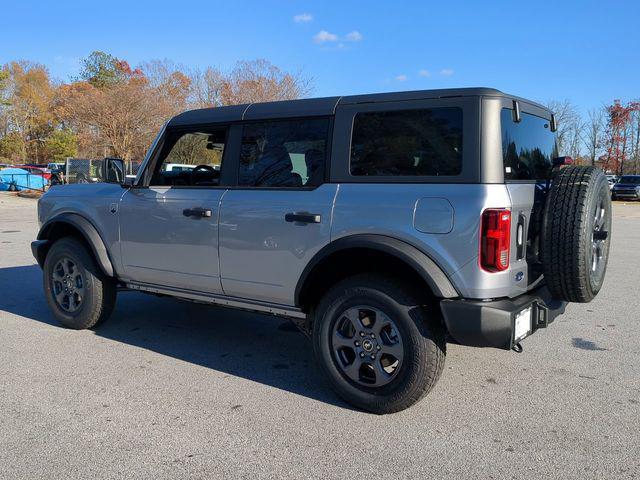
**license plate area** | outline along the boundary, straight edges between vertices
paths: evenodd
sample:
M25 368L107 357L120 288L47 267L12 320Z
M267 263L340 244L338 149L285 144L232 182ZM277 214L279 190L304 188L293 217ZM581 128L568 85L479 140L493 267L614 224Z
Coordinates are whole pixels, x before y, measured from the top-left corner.
M513 344L517 344L522 340L533 333L534 327L533 323L535 304L530 304L530 305L515 313L513 319Z

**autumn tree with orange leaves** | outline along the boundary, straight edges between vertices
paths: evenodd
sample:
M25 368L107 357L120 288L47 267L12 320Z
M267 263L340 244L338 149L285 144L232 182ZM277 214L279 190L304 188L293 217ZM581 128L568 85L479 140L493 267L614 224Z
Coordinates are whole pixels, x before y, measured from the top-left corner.
M154 135L165 120L184 108L189 89L190 81L185 75L179 72L170 72L166 77L155 83L139 68L131 69L127 62L100 52L95 52L85 61L80 81L59 87L55 102L55 112L61 122L78 132L82 152L90 152L90 156L97 157L107 155L117 156L126 160L141 158Z
M127 61L97 50L82 61L79 76L68 83L55 83L50 80L46 67L28 62L12 62L0 68L0 162L44 162L76 155L86 158L100 158L106 156L117 156L127 160L141 160L153 138L164 122L179 112L191 108L215 107L240 103L293 99L308 95L311 91L310 80L299 73L289 73L265 60L239 62L228 73L211 66L201 70L190 70L166 60L154 60L132 68Z
M606 152L601 159L602 161L602 168L606 171L612 171L619 175L626 173L629 169L626 164L629 159L633 160L636 165L632 165L637 172L638 150L638 140L635 139L640 137L640 130L636 129L637 115L640 110L640 102L630 102L623 104L620 100L616 99L612 105L606 107L607 116L606 139ZM640 128L640 121L637 124Z

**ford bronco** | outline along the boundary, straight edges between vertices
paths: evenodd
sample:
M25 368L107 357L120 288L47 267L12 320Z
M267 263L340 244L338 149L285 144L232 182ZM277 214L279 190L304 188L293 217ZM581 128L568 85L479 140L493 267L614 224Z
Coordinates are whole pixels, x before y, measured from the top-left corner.
M170 119L155 139L134 181L125 177L121 159L104 159L103 183L54 186L39 200L40 230L31 248L44 273L44 293L55 316L64 326L76 329L93 328L112 314L117 290L123 288L195 301L245 309L291 318L311 339L318 363L335 391L350 404L379 414L409 408L431 390L443 369L447 341L470 346L522 351L521 342L562 314L568 302L590 302L600 290L605 274L611 236L611 205L607 180L602 170L574 165L556 153L554 114L539 104L492 89L471 88L362 95L240 105L189 111ZM176 164L194 167L176 169Z

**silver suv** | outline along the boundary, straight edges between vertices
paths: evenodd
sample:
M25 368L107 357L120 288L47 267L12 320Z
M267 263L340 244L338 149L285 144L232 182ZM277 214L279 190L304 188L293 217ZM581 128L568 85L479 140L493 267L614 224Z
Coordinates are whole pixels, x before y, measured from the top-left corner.
M567 302L589 302L598 292L604 279L610 242L611 207L606 176L597 168L572 166L556 153L554 115L541 105L491 89L471 88L351 96L244 105L188 111L170 120L155 139L134 181L124 177L122 160L105 159L102 177L111 183L55 186L39 201L40 232L31 249L44 271L44 290L51 309L62 324L75 329L92 328L111 315L118 287L289 317L311 338L318 362L337 393L352 405L381 414L405 409L427 394L442 373L447 341L472 346L522 351L521 341L563 313Z

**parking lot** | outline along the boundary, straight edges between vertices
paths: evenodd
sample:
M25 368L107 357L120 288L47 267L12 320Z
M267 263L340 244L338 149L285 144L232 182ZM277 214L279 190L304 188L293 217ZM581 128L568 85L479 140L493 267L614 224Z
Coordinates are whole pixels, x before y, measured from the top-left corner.
M41 271L30 254L29 242L37 236L36 201L0 192L0 478L443 478L635 478L640 476L640 210L640 204L615 203L612 252L604 288L594 303L569 306L565 315L524 342L524 354L448 345L447 362L441 381L426 399L407 411L379 417L352 409L329 390L313 363L311 344L283 319L125 292L121 293L113 317L94 331L72 331L58 327L48 309L41 289Z

